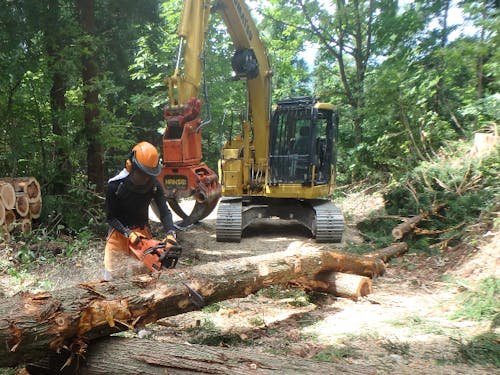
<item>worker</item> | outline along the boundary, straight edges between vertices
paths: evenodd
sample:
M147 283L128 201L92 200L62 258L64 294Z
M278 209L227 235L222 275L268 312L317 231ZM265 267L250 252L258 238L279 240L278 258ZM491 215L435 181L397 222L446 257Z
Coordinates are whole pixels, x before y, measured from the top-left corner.
M141 142L134 146L125 164L125 168L117 175L109 180L106 195L105 207L109 228L104 257L104 279L109 280L119 277L125 277L149 272L147 267L129 250L129 243L136 244L143 238L152 238L151 230L149 224L149 206L152 201L158 206L159 217L163 227L167 234L165 241L169 240L176 243L176 235L171 213L167 205L163 189L156 177L160 174L161 166L157 149L151 144L147 142Z

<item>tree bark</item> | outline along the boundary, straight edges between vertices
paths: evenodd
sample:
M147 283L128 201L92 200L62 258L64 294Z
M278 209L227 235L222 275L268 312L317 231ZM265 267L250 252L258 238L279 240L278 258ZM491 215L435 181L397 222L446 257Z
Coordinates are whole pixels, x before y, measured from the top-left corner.
M78 365L76 360L72 361L69 368L65 371L56 371L64 365L65 357L60 358L57 362L55 358L47 359L40 363L32 364L26 366L31 375L53 375L64 374L99 375L109 374L132 375L140 374L147 375L159 375L170 374L175 375L208 374L225 374L229 375L244 374L277 374L298 375L315 373L322 374L376 374L376 369L361 365L328 363L308 360L297 357L281 357L260 353L256 350L242 349L234 349L153 341L151 340L110 337L94 342L85 356L84 363L80 362L79 371L76 371Z
M66 109L67 74L65 73L64 54L64 48L69 44L64 35L66 26L61 20L61 8L58 0L51 0L46 3L47 11L47 22L43 23L44 27L46 50L48 57L48 69L49 73L52 77L52 85L50 91L50 101L52 132L56 136L54 145L53 162L55 166L54 170L56 174L51 183L52 186L51 193L56 194L65 194L71 181L71 166L68 148L63 146L62 138L67 136L63 124L64 113Z
M276 284L283 284L299 278L315 280L316 275L331 271L358 273L365 276L382 275L385 269L382 261L346 253L336 252L301 244L286 251L229 261L210 263L186 269L167 270L153 276L145 275L108 282L93 282L51 292L18 295L0 302L0 366L10 366L42 358L52 351L58 351L65 347L76 353L84 353L90 340L150 323L162 318L198 309L190 298L186 282L203 297L207 305L231 298L244 297L262 288Z
M408 246L404 241L399 243L394 243L387 247L367 254L366 255L371 258L376 258L386 262L390 259L401 255L408 251Z
M100 140L99 111L99 93L95 82L98 77L98 68L95 55L95 45L92 45L90 41L86 41L86 45L82 46L87 52L82 56L83 60L83 69L82 73L84 96L84 105L85 109L84 118L85 134L87 142L87 174L89 181L94 184L97 192L104 192L104 159L103 161L104 147ZM80 12L81 26L83 31L89 38L94 36L95 30L94 7L94 0L77 0L77 5Z
M404 235L411 231L419 222L427 218L427 214L423 213L425 214L420 214L408 219L402 223L398 225L392 230L392 234L395 239L401 239L405 236Z

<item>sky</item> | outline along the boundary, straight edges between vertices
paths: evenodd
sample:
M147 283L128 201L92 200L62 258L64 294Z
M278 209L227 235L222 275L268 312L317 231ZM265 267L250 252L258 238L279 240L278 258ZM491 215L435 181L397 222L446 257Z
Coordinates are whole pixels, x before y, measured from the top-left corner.
M462 11L458 6L458 0L452 0L451 8L448 13L448 26L459 26L449 35L449 40L457 39L461 35L471 35L475 33L475 29L471 24L466 22ZM300 53L299 56L305 60L309 67L313 67L318 47L315 43L310 43L306 50ZM432 29L439 27L439 20L435 19L430 23L429 28ZM414 3L414 0L402 0L400 2L401 6ZM331 6L332 2L331 0L320 0L326 7Z

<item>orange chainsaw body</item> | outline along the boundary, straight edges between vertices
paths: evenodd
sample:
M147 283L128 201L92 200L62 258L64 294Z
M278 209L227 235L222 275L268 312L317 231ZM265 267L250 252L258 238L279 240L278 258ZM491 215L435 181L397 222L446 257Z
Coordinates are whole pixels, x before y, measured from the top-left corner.
M136 244L129 243L129 248L139 260L143 262L151 271L159 271L163 269L174 268L176 265L182 249L179 245L174 245L168 242L164 242L154 239L149 239L143 238Z

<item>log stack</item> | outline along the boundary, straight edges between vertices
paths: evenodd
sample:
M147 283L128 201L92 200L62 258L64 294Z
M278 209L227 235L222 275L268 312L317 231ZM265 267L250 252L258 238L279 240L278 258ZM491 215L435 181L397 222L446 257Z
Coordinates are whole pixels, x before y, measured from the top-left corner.
M11 233L16 232L27 233L31 231L32 225L32 220L40 217L42 205L42 201L40 184L35 177L16 177L12 178L0 178L0 240L6 241L10 240Z

